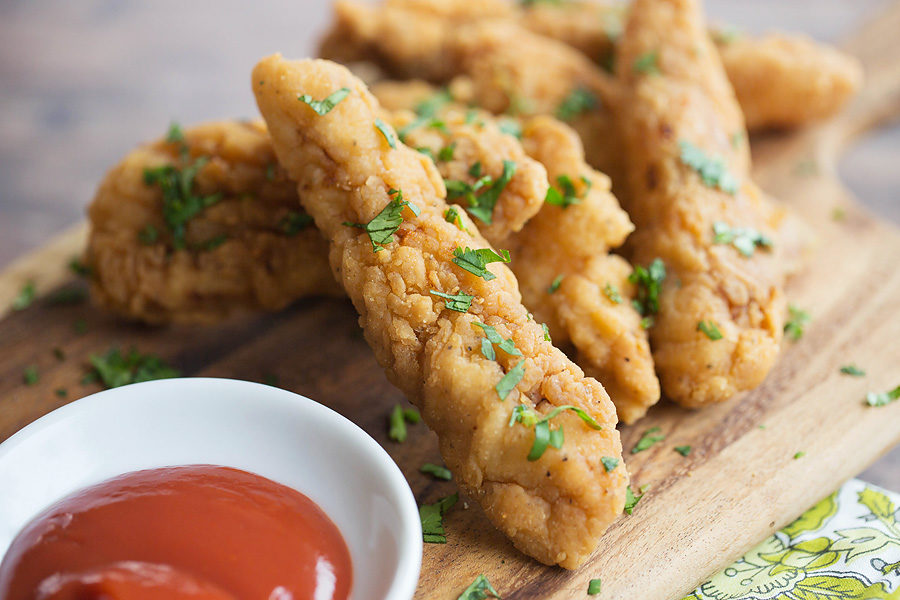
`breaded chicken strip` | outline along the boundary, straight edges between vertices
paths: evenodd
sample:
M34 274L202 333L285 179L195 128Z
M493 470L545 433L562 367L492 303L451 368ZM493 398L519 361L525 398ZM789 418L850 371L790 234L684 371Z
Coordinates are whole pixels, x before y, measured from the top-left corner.
M513 258L511 265L518 279L525 304L533 311L536 319L548 322L555 343L572 342L578 350L579 362L586 372L601 381L614 401L620 421L631 423L644 415L649 407L659 400L660 390L649 348L647 332L631 303L635 296L634 285L628 281L633 269L622 257L609 254L610 249L620 246L634 227L611 192L609 178L587 166L579 138L571 129L551 117L536 117L526 121L523 130L523 145L529 155L546 165L556 193L551 199L557 204L546 204L514 239L511 251Z
M863 78L862 69L858 60L827 45L818 43L803 35L772 34L757 38L739 36L733 39L717 37L719 50L726 70L744 114L749 129L755 130L778 127L793 127L829 117L839 112L861 87Z
M448 189L448 200L463 206L475 220L479 230L494 247L503 246L511 234L521 230L525 223L542 208L548 185L546 169L541 163L527 156L518 140L501 129L499 124L488 113L444 105L443 98L439 95L431 99L435 113L430 116L420 116L410 111L398 111L390 119L405 144L427 154L436 163Z
M627 476L622 468L606 473L600 458L621 455L614 408L600 384L588 377L545 339L540 326L528 318L511 271L501 264L488 268L464 249L486 249L487 243L469 222L468 232L445 220L445 185L430 159L398 142L393 149L375 124L380 110L376 100L348 70L329 61L287 61L276 55L259 62L251 79L260 109L268 124L280 162L297 182L302 202L330 243L332 268L358 310L365 335L391 380L420 408L427 423L438 435L441 453L463 489L484 508L486 515L519 549L545 563L575 568L589 556L602 533L623 508ZM565 441L559 450L548 449L534 461L526 458L533 449L539 427L514 423L517 412L534 410L540 418L565 405L574 405L601 424L601 430L589 429L573 411L563 409L551 422L565 429ZM466 313L453 310L436 293L474 297ZM316 103L345 88L350 92L340 102L311 105L297 100L300 95ZM492 346L478 322L494 327L505 343ZM371 223L383 223L386 211L395 217L389 237ZM370 224L364 231L343 223Z
M759 38L713 31L712 36L718 46L726 72L734 88L749 129L756 130L774 127L794 127L835 115L858 90L862 82L862 71L858 60L828 45L818 43L800 34L770 34ZM533 32L567 43L606 68L612 65L623 20L626 16L626 6L620 3L599 3L591 1L568 1L559 3L534 3L523 8L519 17L519 24Z
M712 43L707 33L698 0L635 0L621 44L617 73L628 92L621 111L630 193L626 208L638 228L628 241L634 265L646 265L660 257L668 271L657 298L659 267L650 268L645 283L644 309L647 315L659 311L650 334L654 357L664 393L686 407L724 401L740 391L752 389L764 379L775 359L781 342L784 311L783 270L779 263L780 243L771 247L786 215L770 203L748 177L748 160L731 142L735 135L744 135L743 119ZM656 53L658 72L638 72L628 67L647 53Z
M295 186L278 165L265 127L258 123L218 122L185 130L182 141L159 140L134 150L105 176L88 211L91 227L87 256L92 272L92 294L101 306L123 315L149 322L211 322L243 310L278 310L303 295L337 295L341 292L332 275L326 259L327 244L300 208ZM188 183L188 194L180 194L181 186L172 186L168 196L164 196L161 181L148 183L146 173L159 173L171 164L173 181ZM173 237L170 225L190 214L190 199L212 199L210 204L185 221L183 236ZM184 178L199 164L195 179Z

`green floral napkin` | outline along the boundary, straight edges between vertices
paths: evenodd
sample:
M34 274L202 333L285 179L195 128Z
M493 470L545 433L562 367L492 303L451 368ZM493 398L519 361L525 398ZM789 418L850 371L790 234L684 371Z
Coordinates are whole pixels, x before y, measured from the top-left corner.
M731 566L702 585L684 600L900 600L900 496L858 480L851 480L835 493L820 502L792 523L757 546Z

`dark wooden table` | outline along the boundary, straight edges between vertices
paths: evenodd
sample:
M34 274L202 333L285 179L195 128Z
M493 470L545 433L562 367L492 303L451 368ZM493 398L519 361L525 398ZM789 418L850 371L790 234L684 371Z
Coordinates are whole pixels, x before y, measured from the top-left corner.
M0 267L48 240L51 236L84 218L84 209L104 171L136 143L159 136L171 120L193 123L205 120L256 116L248 78L253 64L263 55L278 51L292 57L313 53L316 39L329 20L330 0L269 0L250 4L234 0L160 0L150 3L127 0L87 0L76 3L53 0L0 2ZM817 38L836 41L884 4L884 0L755 0L707 0L712 20L734 23L751 32L778 29L804 31ZM847 185L874 211L900 224L900 124L861 140L843 159L839 170ZM900 449L896 449L861 476L866 480L900 490Z

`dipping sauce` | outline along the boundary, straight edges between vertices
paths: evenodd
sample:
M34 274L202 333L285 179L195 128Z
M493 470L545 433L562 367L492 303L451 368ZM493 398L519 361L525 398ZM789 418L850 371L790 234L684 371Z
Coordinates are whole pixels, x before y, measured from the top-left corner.
M337 527L317 505L301 493L257 475L227 467L197 465L140 471L123 475L75 493L50 507L27 525L14 540L0 566L0 599L9 600L340 600L348 598L352 579L350 553Z

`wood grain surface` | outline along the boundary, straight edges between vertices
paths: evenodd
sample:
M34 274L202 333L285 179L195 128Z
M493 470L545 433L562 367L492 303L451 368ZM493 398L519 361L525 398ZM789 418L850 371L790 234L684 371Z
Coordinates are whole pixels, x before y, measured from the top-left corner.
M675 600L864 468L900 440L900 401L880 409L864 406L866 391L883 391L900 383L900 231L863 210L839 184L834 174L837 158L850 139L900 113L900 66L897 62L900 2L850 41L848 47L865 61L869 82L855 105L837 120L794 136L775 136L754 140L755 172L760 185L798 210L815 230L818 242L808 268L791 282L787 292L791 302L808 310L814 318L799 343L786 342L781 359L762 386L752 392L702 411L689 411L663 401L635 426L622 428L624 448L631 449L645 429L658 425L667 439L642 453L625 455L635 488L650 486L632 515L623 515L609 530L592 560L576 572L542 566L518 553L486 520L478 506L464 499L446 515L447 545L426 544L417 598L455 598L474 577L484 572L506 600L585 597L589 579L602 577L604 600ZM398 445L387 440L387 413L404 398L386 380L360 333L353 308L344 300L306 300L280 314L245 318L212 328L150 328L119 321L86 305L58 307L40 298L31 308L7 315L0 323L0 441L57 406L98 389L95 384L80 385L90 355L117 346L161 355L188 375L218 376L262 381L274 375L281 386L318 400L357 422L388 450L406 475L419 502L431 502L456 490L454 482L437 482L417 472L423 462L440 462L435 437L422 425L411 427L408 442ZM81 248L85 230L78 227L41 250L14 263L0 277L0 306L7 307L24 282L33 280L41 292L85 285L68 274L65 262ZM851 362L866 368L866 378L842 377L838 367ZM42 375L35 385L23 385L22 372L34 364ZM692 445L688 458L672 450L677 445ZM846 214L840 221L832 217L836 207ZM53 355L54 347L65 351L63 361ZM75 329L78 320L86 322L85 332Z

